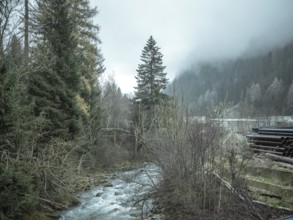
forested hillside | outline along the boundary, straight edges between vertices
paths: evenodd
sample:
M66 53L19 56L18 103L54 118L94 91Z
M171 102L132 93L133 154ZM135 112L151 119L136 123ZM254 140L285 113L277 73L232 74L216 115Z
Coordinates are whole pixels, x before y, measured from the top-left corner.
M140 28L145 25L140 18L144 11L153 18L161 3L154 7L150 0L140 1L116 1L114 5L111 1L76 0L0 0L0 220L36 220L65 219L62 211L79 204L78 211L80 215L73 214L74 219L146 219L269 219L283 215L283 209L275 208L255 200L244 180L246 167L253 156L246 146L245 138L224 129L214 120L203 122L188 120L189 113L221 117L228 109L236 116L255 116L293 114L293 42L281 48L276 48L261 54L247 55L231 60L203 63L191 66L168 86L168 73L163 54L173 57L174 43L165 44L169 37L165 23L156 34L159 44L152 35L154 30ZM106 57L118 57L119 63L106 63L113 68L119 68L123 73L123 58L136 51L130 62L136 62L141 57L136 70L126 72L137 81L132 97L123 94L118 85L123 83L110 78L104 82L102 76L106 68L102 47ZM115 40L115 44L108 41L108 53L100 39L100 21L95 20L99 13L94 4L104 5L106 31L115 29L116 33L103 38ZM140 31L149 37L140 53L133 49L139 41ZM139 36L127 31L127 26L133 26L132 21L139 25ZM137 172L129 175L117 175L122 170L133 169L135 164ZM150 163L158 182L145 169L146 163ZM85 199L83 192L95 188L94 193L87 193L91 198L83 203L81 199ZM137 182L137 177L144 172L149 181ZM164 3L157 16L161 19L166 11ZM143 192L135 186L147 186L147 192ZM179 27L186 22L181 21L176 29L180 35ZM158 22L156 18L149 27L154 27ZM190 7L187 2L182 1L184 8ZM158 217L151 217L145 208ZM125 197L131 189L135 194ZM193 8L201 8L197 1ZM128 15L130 20L121 22ZM165 93L166 88L174 97ZM132 17L131 11L139 12ZM184 56L178 48L177 54ZM120 50L123 56L117 56ZM131 83L126 79L127 87ZM117 217L119 212L124 216ZM193 46L186 44L189 49ZM209 21L209 17L202 20ZM173 21L171 27L173 35ZM115 19L117 13L120 17Z
M293 48L293 41L284 47L273 49L268 52L256 55L244 55L236 59L216 62L205 62L191 67L176 78L168 88L169 95L175 91L176 97L187 105L197 114L209 115L214 107L224 102L230 106L234 106L234 115L239 116L260 116L288 114L293 114Z
M99 26L93 23L92 18L98 13L96 8L91 8L88 0L48 0L34 1L6 0L0 2L0 198L0 219L18 219L23 218L27 215L33 215L33 219L42 219L33 213L41 210L49 213L54 208L63 208L74 201L71 194L76 188L77 180L72 177L82 173L84 159L89 161L97 145L98 137L97 133L101 126L101 103L99 77L104 71L103 56L100 50Z
M100 181L98 170L116 166L145 156L143 150L147 132L152 126L162 100L167 100L166 94L161 93L168 83L162 60L162 55L157 46L155 40L151 37L143 53L142 64L139 65L137 94L132 102L111 79L103 83L100 78L105 70L98 25L93 20L98 13L97 8L91 8L89 0L12 0L0 1L0 199L0 219L56 219L55 211L66 208L77 203L74 193L85 190Z

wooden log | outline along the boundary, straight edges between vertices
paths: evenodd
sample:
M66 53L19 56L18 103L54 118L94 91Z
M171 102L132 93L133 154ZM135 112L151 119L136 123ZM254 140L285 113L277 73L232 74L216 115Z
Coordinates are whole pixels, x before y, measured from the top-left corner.
M293 137L293 133L280 132L268 131L260 131L256 133L260 134L269 135L286 136L290 136L288 137L292 139Z
M259 140L279 140L281 141L285 139L285 137L281 136L269 135L265 135L255 134L252 134L245 136L250 139Z
M255 152L259 152L272 154L283 155L283 152L280 152L268 150L258 149L252 148L251 150Z
M217 173L213 172L212 173L213 175L218 178L223 185L231 192L237 194L238 196L241 200L245 200L245 198L235 190L231 184L219 176Z
M292 145L289 145L288 147L287 145L283 153L283 156L293 157L293 149Z
M249 147L254 148L267 149L281 151L283 152L285 149L285 147L275 146L258 145L254 144L249 144Z
M293 164L293 159L288 157L284 157L269 153L265 153L265 157L266 156L274 160L279 161L280 161L288 163Z
M265 206L270 207L274 209L277 209L285 211L289 211L291 212L292 210L290 208L278 206L273 206L267 203L260 201L256 200L252 200L252 202L256 204ZM284 220L286 220L285 218Z
M280 127L262 127L258 128L253 128L251 129L255 132L268 132L283 133L289 133L293 134L293 127L282 127L284 128Z
M255 144L265 145L274 146L279 145L283 145L282 141L276 140L278 141L264 140L253 140L251 141Z

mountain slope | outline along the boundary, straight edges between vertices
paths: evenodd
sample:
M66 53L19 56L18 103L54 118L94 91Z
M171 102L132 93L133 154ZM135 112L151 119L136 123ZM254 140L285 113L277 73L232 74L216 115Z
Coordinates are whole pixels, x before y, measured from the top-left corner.
M258 116L288 114L293 114L293 41L282 48L274 49L266 53L250 56L243 56L237 59L217 62L207 62L199 64L182 73L168 86L168 94L174 93L177 98L183 103L198 113L205 115L211 114L213 108L224 102L232 106L238 105L238 113L242 116Z

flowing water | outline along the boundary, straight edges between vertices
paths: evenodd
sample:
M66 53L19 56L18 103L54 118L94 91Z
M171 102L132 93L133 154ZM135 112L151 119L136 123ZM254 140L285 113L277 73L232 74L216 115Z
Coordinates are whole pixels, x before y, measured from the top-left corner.
M148 192L152 187L158 183L160 178L159 169L155 164L146 164L139 168L129 171L117 173L113 175L115 177L110 180L110 184L103 186L98 186L87 192L81 194L79 197L80 204L76 207L70 209L61 213L60 220L116 220L141 219L142 208L141 204L136 204L134 198L140 198ZM143 207L143 212L146 213L152 209L152 200L146 200Z

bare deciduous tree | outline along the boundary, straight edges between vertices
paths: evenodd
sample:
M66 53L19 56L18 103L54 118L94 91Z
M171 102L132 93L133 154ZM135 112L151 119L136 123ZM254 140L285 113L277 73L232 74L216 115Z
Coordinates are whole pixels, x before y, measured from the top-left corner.
M6 46L10 39L12 35L12 34L16 29L20 23L20 21L18 18L18 8L21 2L20 0L3 0L2 2L1 0L0 11L0 55L3 56L4 52L6 49L5 44Z
M146 138L146 146L153 157L161 169L163 179L153 194L155 200L165 208L170 219L225 219L229 216L233 216L244 220L252 215L258 216L254 219L261 219L258 212L251 211L249 214L248 210L253 210L253 205L248 198L245 182L243 178L246 159L243 140L238 135L228 134L217 124L210 122L199 122L191 121L189 117L177 109L177 114L171 114L166 111L161 111L161 115L168 119L168 125L155 126L157 129L147 133ZM223 117L226 113L226 109L218 110L216 111L219 117Z

